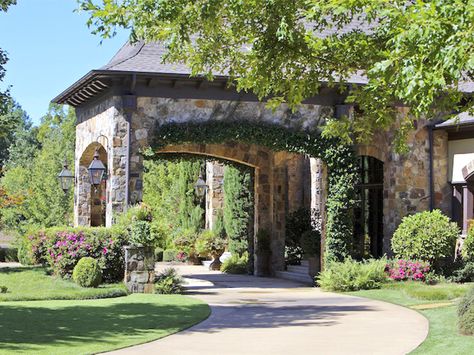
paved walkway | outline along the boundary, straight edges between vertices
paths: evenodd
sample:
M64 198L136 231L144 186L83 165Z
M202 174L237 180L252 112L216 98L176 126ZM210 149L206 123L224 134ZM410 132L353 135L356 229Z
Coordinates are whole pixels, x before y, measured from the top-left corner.
M286 280L222 274L218 272L210 272L201 267L182 266L178 270L189 279L188 294L206 302L211 306L212 314L207 320L189 329L156 341L114 352L116 354L164 354L168 355L205 354L286 354L405 354L416 348L426 337L428 330L428 321L417 312L398 306L382 302L337 294L323 292L316 288L302 287L298 284Z

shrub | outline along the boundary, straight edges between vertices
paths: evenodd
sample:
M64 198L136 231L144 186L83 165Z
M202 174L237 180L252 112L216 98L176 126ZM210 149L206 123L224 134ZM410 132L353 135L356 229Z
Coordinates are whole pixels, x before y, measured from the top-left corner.
M5 248L0 248L0 262L17 262L18 260L18 255L17 257L18 252L17 248L14 248L9 247Z
M8 291L8 287L6 286L0 285L0 293L7 293Z
M192 258L194 258L197 253L196 248L196 242L198 238L198 233L194 229L190 228L186 228L184 229L178 229L175 233L176 235L173 240L173 243L179 251L183 252Z
M158 263L159 262L163 261L163 256L164 250L160 247L156 247L154 251L155 259Z
M471 288L469 292L464 296L459 304L458 309L458 326L461 333L467 335L474 335L474 288Z
M462 282L460 283L469 282L474 282L474 262L467 262L462 268L455 271L454 270L453 276L449 279L455 282Z
M249 263L248 253L245 253L241 256L237 255L239 254L234 254L223 262L220 269L223 272L231 274L247 274L248 272L248 261Z
M412 280L415 281L424 281L427 275L430 271L430 267L428 263L415 261L405 260L396 260L388 263L386 269L390 278L393 280L400 281Z
M301 208L289 214L286 220L285 229L285 245L286 263L290 265L300 264L303 256L303 250L301 244L301 238L304 233L312 229L311 222L311 211L306 208Z
M172 249L168 249L163 252L163 261L166 262L171 262L176 260L177 252L176 250Z
M398 259L419 260L429 262L433 267L438 268L443 258L449 257L454 255L456 241L459 233L459 229L456 223L452 222L437 209L431 212L427 211L410 216L404 217L401 223L394 234L391 242L393 252Z
M358 262L349 258L342 262L337 262L333 261L329 262L325 270L320 273L318 279L318 283L324 290L333 291L355 291L365 289L371 289L380 288L383 283L387 281L387 276L385 270L387 262L385 258L374 260L370 260Z
M30 247L27 243L22 242L19 246L18 251L18 258L19 262L23 265L35 265L35 262L34 255Z
M100 285L102 278L102 273L98 261L90 257L82 257L74 268L72 277L75 282L82 287L96 287Z
M469 230L465 240L462 246L462 252L461 250L462 257L465 262L474 262L474 228L471 227Z
M313 257L320 254L321 236L320 232L316 230L308 230L303 233L301 237L301 246L303 250L305 255L308 256Z
M162 294L180 294L184 291L183 284L183 278L177 274L176 269L172 268L167 268L160 273L157 277L155 281L155 289L157 293Z
M53 273L62 277L67 277L71 276L74 267L82 257L92 257L98 261L103 273L103 278L105 282L114 282L123 279L124 271L124 256L123 247L126 243L127 231L122 229L118 226L110 228L97 227L95 228L52 228L38 231L34 233L30 233L23 241L26 248L30 248L35 264L39 262L51 266Z

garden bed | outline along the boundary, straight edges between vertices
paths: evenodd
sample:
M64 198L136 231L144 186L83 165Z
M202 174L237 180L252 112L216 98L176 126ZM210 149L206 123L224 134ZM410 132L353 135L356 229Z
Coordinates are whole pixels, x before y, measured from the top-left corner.
M397 304L411 308L418 311L426 317L429 321L430 327L428 337L412 354L471 354L474 346L474 337L470 336L464 336L459 334L457 324L456 307L459 297L463 296L473 284L442 283L432 286L417 282L392 282L387 284L383 285L381 289L365 290L347 293L356 296L365 297L384 301Z

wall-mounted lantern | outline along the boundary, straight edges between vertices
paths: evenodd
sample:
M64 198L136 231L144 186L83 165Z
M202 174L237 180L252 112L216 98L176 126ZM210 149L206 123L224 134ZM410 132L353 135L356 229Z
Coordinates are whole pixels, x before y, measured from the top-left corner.
M196 195L200 198L203 198L206 192L208 187L202 176L202 174L200 174L199 177L194 186Z
M58 177L62 190L66 193L68 192L73 184L74 180L74 176L70 170L68 168L68 164L66 159L63 164L63 168L57 177Z
M107 178L106 175L106 168L102 162L99 158L99 154L98 149L96 149L94 155L93 161L91 163L88 168L89 176L91 185L93 185L96 189L100 186L101 182Z

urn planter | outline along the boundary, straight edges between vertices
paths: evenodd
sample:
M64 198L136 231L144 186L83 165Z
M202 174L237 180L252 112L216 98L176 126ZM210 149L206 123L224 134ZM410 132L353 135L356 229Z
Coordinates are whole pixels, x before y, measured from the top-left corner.
M220 251L215 251L211 253L211 255L213 259L209 266L209 270L219 271L222 264L222 263L220 260L220 258L224 252L224 250Z
M125 273L124 282L129 292L134 293L153 293L154 291L155 272L154 267L155 267L154 252L151 247L137 246L124 246L125 254Z

